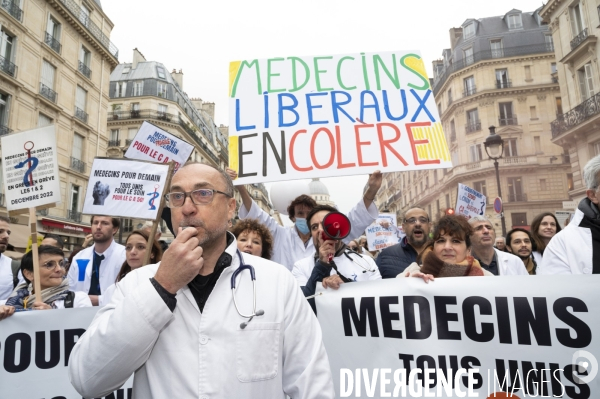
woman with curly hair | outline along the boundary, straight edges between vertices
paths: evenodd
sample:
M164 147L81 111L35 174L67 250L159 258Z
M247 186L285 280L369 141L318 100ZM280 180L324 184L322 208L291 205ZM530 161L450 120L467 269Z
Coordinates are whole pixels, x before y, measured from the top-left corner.
M472 227L464 217L455 215L447 215L440 219L434 229L433 239L420 254L416 262L410 265L405 272L396 277L420 277L427 281L432 280L436 277L485 276L492 274L483 269L479 263L470 253L471 242L470 237L473 232Z
M545 212L536 216L533 220L530 231L533 238L533 255L535 260L538 265L541 264L544 251L553 236L561 231L561 227L553 213L549 212Z
M242 252L265 258L270 260L272 255L273 245L273 237L268 228L255 219L241 219L229 230L236 236L238 249Z

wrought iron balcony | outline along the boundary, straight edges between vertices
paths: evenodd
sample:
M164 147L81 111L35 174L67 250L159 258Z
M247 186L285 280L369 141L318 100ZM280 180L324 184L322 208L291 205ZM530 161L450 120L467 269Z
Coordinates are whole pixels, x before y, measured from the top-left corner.
M511 193L509 194L508 195L508 202L526 202L527 200L527 195L523 193L520 194L516 193Z
M117 140L109 140L108 143L108 147L120 147L121 143L121 140L119 139L115 139Z
M71 168L78 172L83 173L85 172L85 168L86 164L82 161L76 158L72 157L71 158Z
M85 123L87 123L88 119L88 114L84 111L81 109L77 107L75 107L75 117L77 118Z
M600 114L600 92L576 106L568 112L558 116L556 120L551 123L552 138L555 138L574 127L579 125L594 116Z
M467 97L476 94L477 90L475 85L474 85L470 87L466 87L464 92L463 93L463 97Z
M6 135L12 133L13 131L14 130L10 129L6 126L0 125L0 136Z
M468 123L468 124L465 125L465 130L467 134L479 131L481 130L481 121L479 120Z
M17 69L16 65L9 60L4 57L0 56L0 70L10 76L14 78L16 74L16 69Z
M72 210L67 210L67 219L68 219L75 222L81 222L81 218L82 214L83 213Z
M508 47L500 49L488 50L480 51L475 53L471 56L457 60L448 65L442 72L438 74L432 86L433 92L436 96L441 88L448 79L450 75L467 67L472 64L480 61L498 58L519 56L533 54L553 52L553 46L549 46L545 43L540 44Z
M45 32L45 43L57 53L60 54L61 50L61 45L59 41L50 34L47 32Z
M0 8L1 7L7 11L10 15L19 21L22 22L23 11L22 10L19 6L18 2L13 1L9 0L2 0L0 4Z
M559 78L556 76L552 76L552 83L559 83Z
M40 83L40 94L47 99L55 103L56 103L57 99L57 93L53 90L42 83Z
M65 6L74 17L74 18L82 23L95 39L99 41L109 52L111 54L116 58L118 58L119 50L109 39L96 24L87 17L82 11L81 6L72 0L57 0Z
M573 50L579 46L588 36L588 28L586 28L580 32L570 43L571 47L571 50Z
M91 69L87 66L81 61L79 61L79 70L82 74L88 78L91 78Z
M509 118L499 118L499 122L500 126L518 125L518 122L516 117L511 117Z
M496 88L499 89L508 88L512 87L512 81L507 79L499 80L497 78L496 83Z

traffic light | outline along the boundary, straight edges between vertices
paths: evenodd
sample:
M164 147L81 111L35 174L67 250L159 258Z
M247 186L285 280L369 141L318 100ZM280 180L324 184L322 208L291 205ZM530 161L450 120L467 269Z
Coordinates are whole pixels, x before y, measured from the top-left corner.
M454 208L447 208L445 214L448 215L454 215L455 213L455 212Z

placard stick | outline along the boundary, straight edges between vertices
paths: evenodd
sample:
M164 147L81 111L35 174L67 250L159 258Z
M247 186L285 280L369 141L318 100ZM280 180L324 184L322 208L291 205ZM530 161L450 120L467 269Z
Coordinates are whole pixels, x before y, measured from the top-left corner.
M29 207L29 219L32 242L33 267L34 277L34 290L36 297L37 303L42 301L41 287L40 274L40 268L38 255L37 234L37 226L36 207Z
M161 215L165 205L165 195L170 185L171 180L173 173L174 164L171 160L169 163L169 168L166 180L165 181L165 185L159 207L157 217L153 223L149 236L148 245L144 259L143 265L149 264L155 235L159 224L161 219Z

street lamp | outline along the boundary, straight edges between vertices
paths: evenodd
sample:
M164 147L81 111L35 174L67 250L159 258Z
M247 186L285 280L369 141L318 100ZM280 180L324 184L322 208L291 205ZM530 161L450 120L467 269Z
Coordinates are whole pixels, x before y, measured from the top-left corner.
M499 173L499 166L498 159L502 158L504 145L504 142L500 136L495 133L495 126L489 126L490 135L486 139L484 143L484 147L487 154L490 159L494 160L494 164L496 175L497 184L498 192L498 197L502 197L500 180ZM505 238L506 234L506 228L504 214L504 209L502 209L501 216L502 234Z

